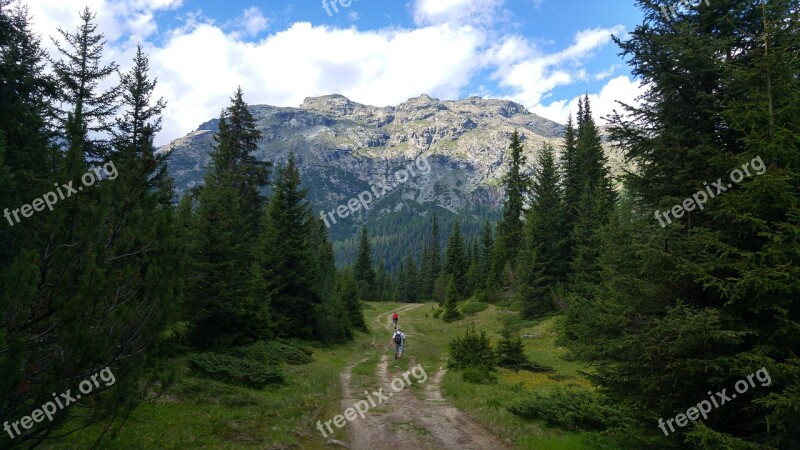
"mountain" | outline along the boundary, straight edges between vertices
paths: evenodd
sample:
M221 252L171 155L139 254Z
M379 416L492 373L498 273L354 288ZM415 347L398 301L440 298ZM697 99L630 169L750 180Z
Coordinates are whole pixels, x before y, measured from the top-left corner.
M298 108L255 105L249 107L263 136L258 156L279 165L286 161L291 150L295 152L314 212L318 216L324 212L340 265L354 261L357 231L364 222L369 227L377 260L383 258L391 271L401 257L411 253L418 255L427 239L431 214L436 213L441 219L442 245L454 221L458 220L467 239L477 236L484 218L498 218L503 197L502 178L506 169L506 155L512 132L518 129L530 163L543 142L549 142L559 151L564 127L530 112L512 101L474 97L451 101L442 101L423 95L396 106L378 107L359 104L339 95L307 98ZM197 130L163 147L158 151L169 154L169 171L175 179L178 196L202 183L218 121L214 119L201 125Z

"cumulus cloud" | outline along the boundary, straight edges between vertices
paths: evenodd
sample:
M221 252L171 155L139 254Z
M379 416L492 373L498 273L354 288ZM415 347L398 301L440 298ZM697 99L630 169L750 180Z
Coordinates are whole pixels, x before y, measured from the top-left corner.
M584 64L593 53L610 42L610 34L622 32L622 26L577 31L570 46L545 52L532 40L521 36L499 33L489 25L504 14L504 0L417 0L409 6L417 25L409 29L391 27L377 30L320 26L300 21L258 40L253 40L270 27L270 21L257 6L242 10L238 18L220 25L200 11L179 15L180 25L167 31L157 29L155 15L182 6L182 0L38 0L30 6L39 32L52 35L57 25L71 31L78 23L77 13L85 4L98 13L98 24L109 40L106 55L120 63L124 71L129 64L135 42L143 40L151 61L151 76L160 79L156 94L169 100L158 145L180 137L221 112L237 86L242 86L247 102L297 107L308 96L340 93L355 101L380 106L396 104L424 93L440 98L459 98L469 90L483 96L497 96L497 92L552 120L564 122L570 109L574 110L576 100L552 99L554 89L581 81L607 79L612 73L589 74ZM639 85L625 76L612 79L591 98L596 117L611 112L614 98L632 102Z
M237 86L241 85L250 104L265 103L282 106L297 106L308 96L340 93L356 101L378 105L395 104L424 93L447 98L458 97L479 65L478 53L485 39L481 32L470 27L453 28L446 24L411 30L389 30L370 32L314 26L302 21L257 43L241 41L211 23L200 23L190 30L173 34L163 46L151 51L151 69L159 78L158 93L170 101L164 120L164 135L173 138L184 134L211 117L217 115ZM198 56L197 49L204 49Z
M601 89L599 93L588 94L593 115L600 125L607 123L601 119L607 117L616 109L618 113L623 113L617 101L630 105L636 105L638 96L644 94L646 88L641 83L626 76L619 76L610 80ZM540 104L533 107L532 111L537 114L560 123L565 124L570 113L574 118L578 108L578 100L584 97L582 95L569 100L554 101L545 106Z
M38 0L27 3L34 18L34 30L43 36L56 36L56 29L60 27L67 31L71 31L80 24L79 13L86 7L97 14L97 24L108 40L112 42L121 39L134 41L143 40L154 34L157 30L155 19L155 14L159 11L176 9L182 5L182 0Z
M487 65L497 67L492 77L497 80L498 84L511 92L507 97L528 107L541 110L542 102L550 96L555 88L572 84L578 81L587 79L587 73L581 62L591 57L592 53L610 42L612 33L620 33L623 29L622 25L609 28L599 28L583 30L576 33L573 43L563 50L551 53L544 52L525 39L518 36L507 37L487 51L485 55Z

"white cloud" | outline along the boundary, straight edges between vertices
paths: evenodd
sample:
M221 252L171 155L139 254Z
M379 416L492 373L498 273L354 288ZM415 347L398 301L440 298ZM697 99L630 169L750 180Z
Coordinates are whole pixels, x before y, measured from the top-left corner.
M504 0L417 0L413 8L415 22L420 25L449 23L450 24L469 24L478 25L491 23L494 19L498 9L504 4Z
M86 6L97 15L96 23L109 41L115 41L121 38L134 41L143 40L154 34L157 30L154 16L158 11L175 9L181 6L183 0L37 0L28 3L30 10L34 17L34 30L43 36L56 36L58 27L71 32L80 23L79 14ZM45 39L43 43L48 44L50 39Z
M498 89L509 98L548 118L564 123L569 110L575 110L576 100L552 99L554 89L579 82L606 79L613 72L589 73L584 65L594 52L610 42L610 34L622 32L622 27L596 28L578 31L569 47L546 52L530 38L499 32L492 24L506 15L504 0L416 0L410 7L418 26L412 29L392 28L364 32L353 27L344 29L299 22L257 41L252 40L271 25L258 7L245 8L239 18L220 26L201 12L183 13L181 25L157 36L156 13L179 7L183 0L37 0L31 6L38 32L51 35L59 24L70 32L78 23L78 12L86 4L97 13L98 28L110 39L105 53L126 68L130 63L133 44L142 39L151 60L151 76L160 79L156 94L169 102L158 144L180 137L221 112L237 85L243 87L247 103L297 107L308 96L340 93L357 102L382 106L396 104L424 93L440 98L460 98L468 89L484 97L497 96ZM632 102L639 85L623 76L609 80L599 93L591 95L595 117L609 113L615 98ZM488 70L490 78L475 78Z
M151 49L151 70L159 79L158 94L170 101L164 119L164 132L160 138L172 139L182 135L219 113L220 109L226 106L234 89L241 84L249 104L266 103L281 106L298 106L307 96L340 93L355 101L379 105L395 104L424 93L447 98L457 97L480 64L479 51L485 40L483 33L471 27L453 28L446 24L411 30L388 30L372 32L312 26L308 23L298 23L257 43L240 41L213 24L199 23L193 29L174 33L163 47Z
M607 122L601 119L608 116L616 109L618 113L623 113L617 101L631 105L639 104L635 99L645 92L645 87L640 83L625 76L620 76L610 80L597 94L589 94L589 98L593 117L597 120L599 125L603 125ZM538 105L532 108L533 112L551 120L564 124L570 114L574 117L577 113L579 99L583 98L582 94L569 101L565 100L555 101L546 106Z
M492 77L497 80L499 85L512 91L507 97L531 108L539 107L545 99L549 98L555 88L572 84L588 78L586 71L582 66L583 61L591 57L593 52L611 41L611 34L622 32L623 26L616 26L611 28L599 28L579 31L575 36L574 42L568 47L558 52L546 53L535 47L525 39L517 36L508 37L487 51L485 56L488 65L498 67Z
M224 27L233 29L233 36L237 38L242 37L247 37L251 38L256 36L267 29L270 21L264 16L261 10L257 7L253 6L244 10L241 17L230 23Z

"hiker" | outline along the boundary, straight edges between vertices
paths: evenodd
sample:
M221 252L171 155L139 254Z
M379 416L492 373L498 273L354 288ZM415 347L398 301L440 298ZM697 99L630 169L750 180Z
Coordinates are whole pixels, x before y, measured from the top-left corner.
M392 342L394 346L395 352L395 360L401 359L404 347L405 337L401 330L397 329L394 333L392 337Z
M397 330L399 317L398 313L395 311L392 316L392 320L394 325L394 329Z

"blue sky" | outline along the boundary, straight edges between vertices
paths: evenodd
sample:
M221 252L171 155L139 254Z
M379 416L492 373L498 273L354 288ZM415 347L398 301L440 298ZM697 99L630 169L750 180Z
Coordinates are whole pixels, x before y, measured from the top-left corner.
M610 113L617 99L631 104L642 89L620 57L609 35L623 36L641 22L642 14L631 1L545 0L350 0L267 1L239 0L29 0L37 32L49 37L58 25L71 30L77 25L77 11L86 5L96 12L98 24L109 40L106 58L118 61L124 70L137 43L142 42L151 60L151 73L159 79L158 93L169 102L158 144L162 144L193 131L200 123L219 114L235 88L241 84L248 102L298 107L305 97L338 93L358 102L382 106L393 105L425 93L440 99L464 98L472 95L510 99L543 116L563 123L575 106L577 97L588 92L597 118Z

